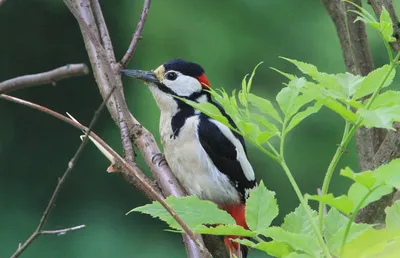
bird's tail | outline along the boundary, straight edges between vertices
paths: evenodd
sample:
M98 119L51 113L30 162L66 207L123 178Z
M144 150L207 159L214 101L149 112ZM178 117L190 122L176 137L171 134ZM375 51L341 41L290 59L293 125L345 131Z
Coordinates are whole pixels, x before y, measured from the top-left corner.
M248 249L247 246L241 245L238 243L231 240L231 239L235 239L239 238L241 239L244 237L232 236L227 236L224 238L224 242L229 252L231 257L246 258L248 253ZM228 212L235 220L237 225L241 226L246 229L248 229L248 227L245 218L245 204L243 203L239 203L241 204L225 205L222 208Z

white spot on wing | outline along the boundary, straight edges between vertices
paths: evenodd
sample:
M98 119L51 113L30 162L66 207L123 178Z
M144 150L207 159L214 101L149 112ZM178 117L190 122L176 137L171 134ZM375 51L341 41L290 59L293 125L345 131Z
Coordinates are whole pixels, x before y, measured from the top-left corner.
M246 177L249 181L255 180L255 175L252 167L247 158L243 147L240 141L237 139L229 128L216 120L210 119L210 121L216 125L221 131L228 140L235 146L237 154L237 159L239 162Z

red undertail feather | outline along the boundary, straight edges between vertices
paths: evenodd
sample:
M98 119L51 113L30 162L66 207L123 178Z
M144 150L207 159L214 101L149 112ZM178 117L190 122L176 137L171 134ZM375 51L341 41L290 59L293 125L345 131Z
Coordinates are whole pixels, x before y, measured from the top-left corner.
M245 206L244 202L239 204L229 205L222 205L222 208L230 214L235 220L237 225L241 226L246 229L248 229L248 227L245 218ZM224 238L224 242L228 249L231 255L234 254L239 258L246 258L248 250L246 246L240 245L237 243L230 240L231 239L239 238L241 239L244 237L231 236L227 236Z

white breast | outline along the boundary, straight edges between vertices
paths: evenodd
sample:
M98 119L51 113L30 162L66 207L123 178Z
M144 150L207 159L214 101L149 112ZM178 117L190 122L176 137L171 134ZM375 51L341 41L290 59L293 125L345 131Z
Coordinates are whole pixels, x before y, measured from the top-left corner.
M217 203L235 203L241 201L237 190L231 184L227 176L220 172L214 165L201 145L197 133L197 128L200 118L196 115L187 119L176 138L170 137L173 133L171 127L171 115L167 113L162 112L160 122L160 133L164 147L165 156L167 161L170 166L172 171L185 189L189 194L198 196L199 198L213 201Z

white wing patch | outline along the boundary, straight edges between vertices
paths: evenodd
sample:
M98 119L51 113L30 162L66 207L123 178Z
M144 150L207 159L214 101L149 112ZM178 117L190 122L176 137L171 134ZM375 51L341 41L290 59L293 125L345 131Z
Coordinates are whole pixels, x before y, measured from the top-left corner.
M237 159L239 162L247 180L251 181L255 180L255 175L252 167L247 158L243 147L240 141L237 139L229 128L223 124L215 120L211 119L210 118L210 122L214 123L221 131L226 138L235 146L237 154Z

